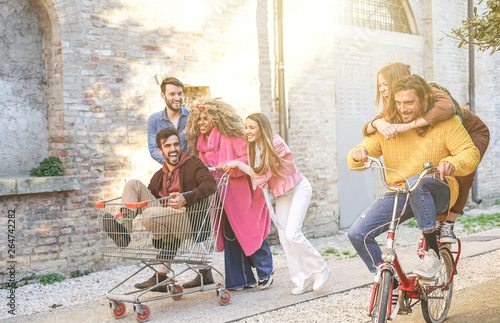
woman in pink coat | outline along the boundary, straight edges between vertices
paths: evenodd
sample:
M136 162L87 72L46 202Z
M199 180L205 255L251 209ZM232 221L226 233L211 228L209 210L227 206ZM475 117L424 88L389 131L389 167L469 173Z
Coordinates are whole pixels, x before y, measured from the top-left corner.
M276 216L279 224L279 238L287 259L291 279L295 286L290 292L294 295L298 295L311 291L318 291L326 285L330 272L322 256L307 239L302 232L302 225L307 212L312 193L312 188L310 183L296 167L291 151L283 139L278 135L273 133L271 123L267 116L261 113L255 113L248 116L246 120L246 134L248 149L249 165L236 161L228 162L226 166L244 171L254 179L255 186L269 191L276 199Z
M267 238L270 230L270 217L262 190L252 190L250 177L242 171L238 170L230 175L224 207L226 217L222 221L217 246L219 251L225 250L225 266L226 288L230 290L241 289L257 284L251 267L255 266L258 277L258 288L263 289L268 288L273 282L272 275L273 271L272 256ZM216 167L218 171L223 171L227 162L234 160L248 163L246 142L243 122L232 106L218 99L205 98L193 102L186 129L186 138L192 155L197 156L206 164L212 167Z

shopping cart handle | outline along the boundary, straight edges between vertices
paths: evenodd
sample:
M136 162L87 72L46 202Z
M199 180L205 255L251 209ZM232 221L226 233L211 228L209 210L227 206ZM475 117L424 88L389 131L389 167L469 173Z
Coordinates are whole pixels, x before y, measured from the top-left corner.
M96 208L104 208L108 202L115 201L121 198L122 197L118 197L116 198L115 198L103 201L98 202L95 204Z
M230 174L234 173L236 169L234 168L229 168L227 171L228 174ZM211 172L217 172L216 167L208 167L208 170Z
M125 206L128 208L137 209L135 208L146 207L148 205L148 201L142 201L144 202L132 203L125 203Z

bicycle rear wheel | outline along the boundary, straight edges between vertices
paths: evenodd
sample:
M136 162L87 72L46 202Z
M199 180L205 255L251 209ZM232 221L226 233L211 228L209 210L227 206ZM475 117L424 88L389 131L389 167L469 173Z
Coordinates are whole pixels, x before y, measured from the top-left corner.
M390 297L391 293L391 283L393 279L393 274L388 270L382 271L381 280L380 284L377 287L375 298L371 315L372 319L372 323L385 323L389 317L388 309L391 305L391 301Z
M453 280L448 285L438 289L427 288L424 290L427 295L426 299L421 301L421 305L422 313L426 322L431 323L440 323L444 321L449 310L451 303L453 288ZM448 248L441 248L440 253L444 263L444 265L441 270L437 275L437 286L442 285L447 283L451 277L454 264L454 260L452 254ZM433 290L428 293L425 290Z

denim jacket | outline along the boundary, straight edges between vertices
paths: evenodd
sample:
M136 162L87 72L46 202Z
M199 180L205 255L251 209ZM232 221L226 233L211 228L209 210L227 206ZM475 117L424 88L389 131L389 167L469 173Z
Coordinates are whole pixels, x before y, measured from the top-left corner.
M162 129L169 127L174 127L174 124L170 120L167 115L165 109L153 114L148 118L147 125L148 147L151 157L158 162L163 165L165 161L164 157L158 152L158 146L156 142L156 136L158 132ZM179 134L180 143L180 147L182 151L187 151L187 144L183 132L187 123L189 112L189 110L183 106L181 106L181 114L179 118L177 130Z

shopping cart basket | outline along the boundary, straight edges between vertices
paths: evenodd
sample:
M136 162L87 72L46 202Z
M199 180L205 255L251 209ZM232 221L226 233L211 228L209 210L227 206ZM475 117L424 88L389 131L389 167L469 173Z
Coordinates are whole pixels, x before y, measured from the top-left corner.
M230 293L225 289L224 276L221 272L212 266L223 210L229 176L229 172L225 172L220 178L216 178L217 184L217 191L209 197L188 208L174 209L167 206L169 197L136 203L121 203L121 197L97 203L96 206L100 212L98 219L101 230L101 250L104 256L132 259L141 261L141 268L107 292L106 296L109 301L112 314L116 319L125 316L125 303L132 303L138 321L143 322L148 320L151 310L144 303L169 297L179 301L183 295L201 291L216 290L219 303L224 306L229 303ZM183 269L177 272L172 271L172 275L169 279L159 283L147 289L118 294L117 288L147 268L154 270L154 265L167 263L182 264ZM196 272L199 276L198 268L212 268L218 275L223 282L209 286L204 286L202 280L201 287L184 291L181 286L176 284L176 278L187 272ZM167 287L168 293L159 295L152 290L160 286ZM208 168L213 173L216 168Z

